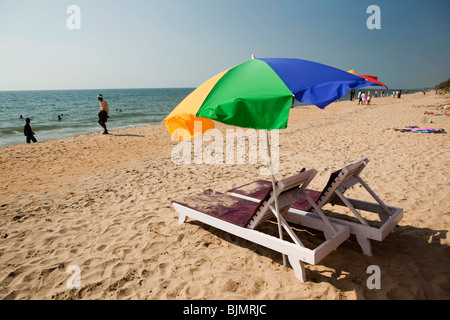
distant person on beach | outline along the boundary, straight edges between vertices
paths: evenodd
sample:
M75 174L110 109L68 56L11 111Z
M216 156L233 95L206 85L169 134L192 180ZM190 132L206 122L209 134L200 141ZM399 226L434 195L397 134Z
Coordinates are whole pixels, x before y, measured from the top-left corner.
M398 93L398 98L400 99L401 98L402 90L399 90Z
M98 114L99 121L98 122L104 129L103 135L104 134L108 134L108 131L106 126L107 118L109 118L109 110L108 103L104 100L103 99L103 95L99 94L98 97L99 102L100 100L100 111Z
M358 101L359 99L358 104L358 105L362 104L362 98L361 91L359 91L358 94Z
M370 91L368 91L367 98L367 105L370 105L371 99L371 95Z
M366 98L367 100L366 93L363 91L361 95L362 103L362 105L365 105L366 103Z
M27 118L26 121L26 123L24 127L24 134L26 137L26 141L29 145L30 144L32 140L34 144L35 142L36 144L37 140L34 136L35 133L33 132L31 127L30 124L31 121L30 118Z

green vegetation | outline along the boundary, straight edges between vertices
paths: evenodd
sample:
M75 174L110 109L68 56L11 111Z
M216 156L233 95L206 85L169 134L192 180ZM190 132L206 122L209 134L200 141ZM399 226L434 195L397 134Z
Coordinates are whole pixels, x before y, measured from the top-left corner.
M450 92L450 79L447 80L435 86L435 89L442 90L446 92Z

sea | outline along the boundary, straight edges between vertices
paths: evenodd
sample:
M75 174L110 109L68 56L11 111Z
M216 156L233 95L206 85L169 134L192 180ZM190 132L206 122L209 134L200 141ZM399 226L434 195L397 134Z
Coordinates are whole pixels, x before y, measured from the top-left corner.
M26 117L31 119L31 126L37 140L42 141L71 137L104 131L98 123L99 102L97 98L98 94L102 94L108 103L110 112L107 127L109 131L163 123L163 119L188 95L192 92L195 88L156 88L149 89L67 90L37 91L0 91L0 147L3 147L26 143L26 139L23 132Z
M103 131L98 122L99 103L97 99L97 94L102 94L109 105L110 115L107 123L108 131L156 124L160 124L167 115L188 95L196 88L151 88L147 89L109 89L29 91L0 91L0 147L4 147L27 143L23 131L26 117L31 119L31 126L38 141L42 141L58 139L94 133ZM294 107L300 107L305 105L296 101ZM339 100L349 100L350 95L348 94ZM390 95L393 90L385 90ZM411 90L410 93L417 92L417 90Z

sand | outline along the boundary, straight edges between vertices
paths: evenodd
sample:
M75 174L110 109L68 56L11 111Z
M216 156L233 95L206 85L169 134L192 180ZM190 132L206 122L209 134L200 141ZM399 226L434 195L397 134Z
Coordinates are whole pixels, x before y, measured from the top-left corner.
M306 265L306 283L298 281L291 267L284 268L280 254L190 219L181 226L171 202L210 188L220 192L263 178L259 174L260 164L175 164L170 157L175 145L162 124L117 131L112 128L110 135L94 134L27 145L0 148L0 299L338 299L450 299L449 207L450 177L449 136L445 134L401 133L394 129L412 125L443 128L450 133L450 117L424 115L450 103L450 96L430 94L404 94L400 100L391 97L375 98L371 106L358 106L356 102L335 102L323 111L314 106L292 109L288 129L280 131L280 162L277 180L296 173L302 168L315 168L319 172L310 186L321 190L331 172L365 156L372 159L361 176L387 204L404 208L404 217L397 229L382 242L372 241L373 256L364 256L353 236L316 265ZM370 275L367 271L370 265L380 266L381 289L369 289L366 284ZM320 232L299 228L298 237L311 244L321 243L324 237ZM348 190L351 197L368 198L362 187ZM277 234L276 225L266 224L263 230ZM72 270L73 266L79 270L80 279Z

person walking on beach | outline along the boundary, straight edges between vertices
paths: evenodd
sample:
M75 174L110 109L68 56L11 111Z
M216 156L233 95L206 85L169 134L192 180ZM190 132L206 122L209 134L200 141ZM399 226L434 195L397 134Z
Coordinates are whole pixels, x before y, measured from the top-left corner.
M104 100L103 99L103 95L99 94L98 97L99 102L100 100L100 111L98 114L99 121L98 122L104 129L103 135L104 134L108 134L108 131L106 126L107 118L109 118L109 110L108 103Z
M358 104L358 105L362 104L362 95L360 90L358 93L358 101L359 99Z
M26 141L29 145L30 144L32 140L34 144L35 142L36 144L37 140L34 136L35 133L33 132L31 127L30 124L31 121L30 118L26 118L26 123L24 127L24 134L26 137Z
M367 105L370 105L371 99L371 95L370 91L368 91L367 100Z
M361 95L362 103L362 105L365 105L366 103L366 98L367 100L365 92L363 91Z

